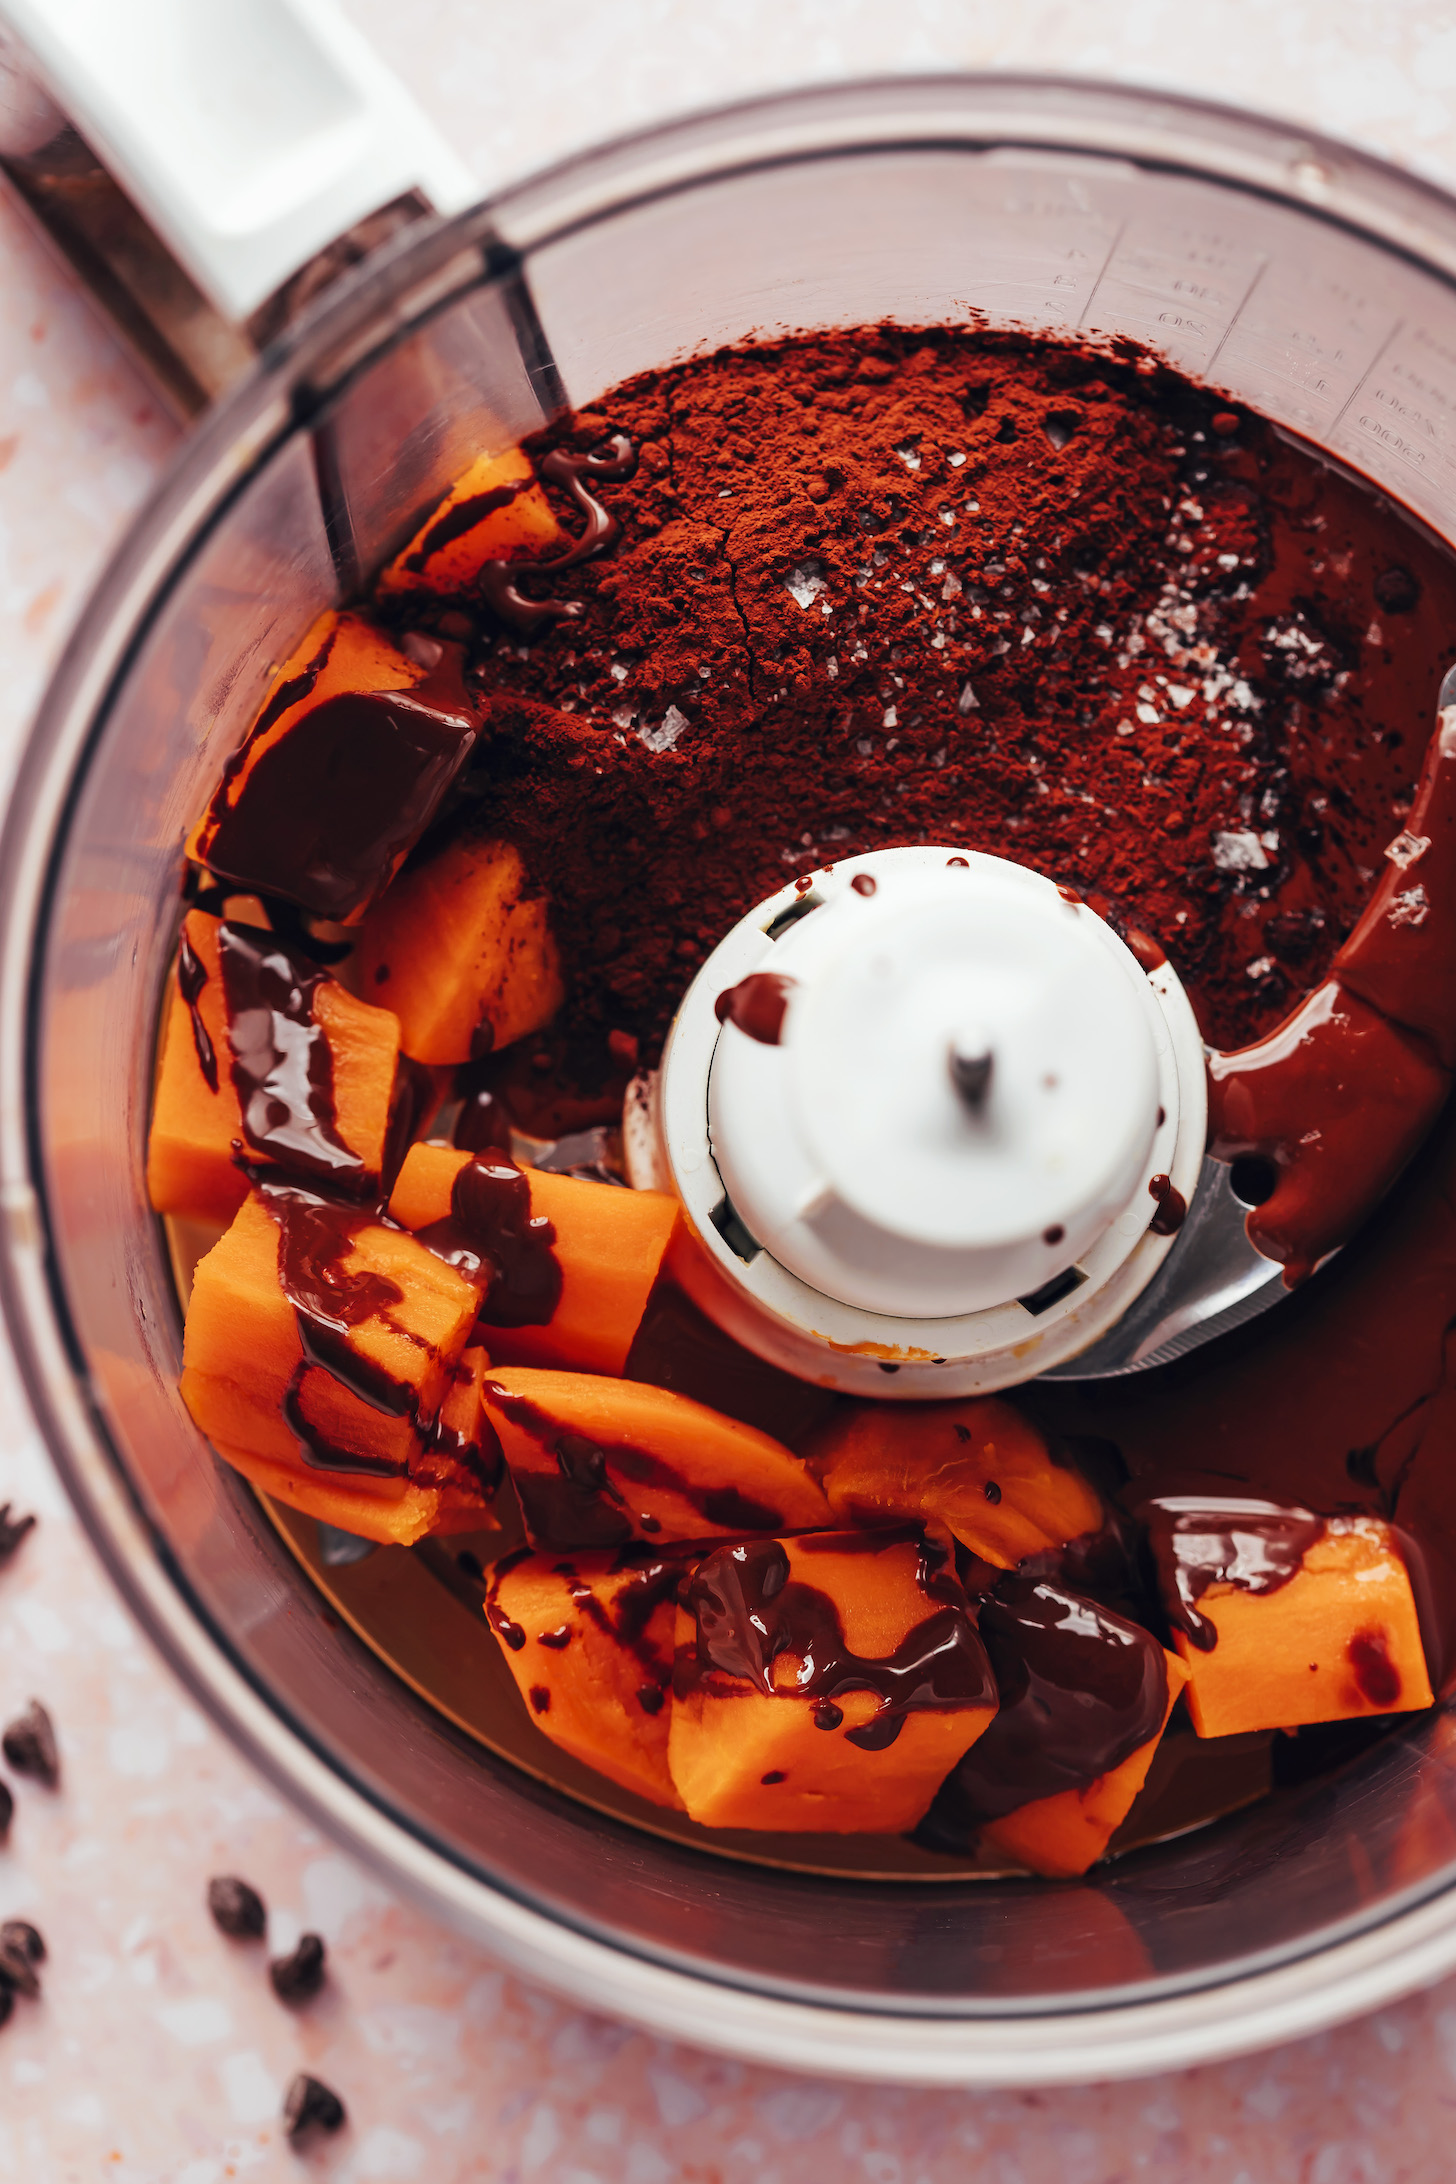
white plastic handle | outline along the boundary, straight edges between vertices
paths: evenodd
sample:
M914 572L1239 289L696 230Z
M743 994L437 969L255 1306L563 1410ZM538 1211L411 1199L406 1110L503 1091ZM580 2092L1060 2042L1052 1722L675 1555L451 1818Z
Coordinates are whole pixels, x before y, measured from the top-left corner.
M225 316L240 322L317 253L363 218L413 189L441 213L457 210L478 194L471 175L387 68L329 0L0 0L0 14L28 50L51 92L199 286Z

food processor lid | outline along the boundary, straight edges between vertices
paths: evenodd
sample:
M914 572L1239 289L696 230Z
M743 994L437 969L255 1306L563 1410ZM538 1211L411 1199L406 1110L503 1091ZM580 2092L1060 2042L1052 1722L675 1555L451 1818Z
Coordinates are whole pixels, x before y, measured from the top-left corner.
M834 899L792 927L772 951L782 1016L772 1043L729 993L707 1094L714 1157L738 1216L766 1251L812 1286L849 1304L888 1315L952 1315L1012 1300L1072 1266L1125 1207L1140 1183L1159 1117L1156 1015L1144 972L1104 920L1039 876L1003 859L948 852L934 865L855 870Z

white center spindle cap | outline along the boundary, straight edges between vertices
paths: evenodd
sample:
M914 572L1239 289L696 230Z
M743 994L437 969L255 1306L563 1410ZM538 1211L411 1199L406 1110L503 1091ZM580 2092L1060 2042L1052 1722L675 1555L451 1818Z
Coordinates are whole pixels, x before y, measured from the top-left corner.
M1041 877L999 859L885 871L877 881L846 888L786 932L772 951L772 973L790 982L776 1044L739 1027L762 1022L762 1010L730 1010L711 1068L708 1106L713 1155L737 1217L766 1252L815 1290L872 1313L921 1318L965 1314L1031 1293L1077 1261L1141 1190L1160 1107L1156 1020L1144 972L1107 924Z
M791 880L728 931L684 996L658 1075L623 1119L633 1180L676 1191L686 1218L672 1270L699 1308L750 1350L798 1376L852 1393L904 1401L1010 1387L1073 1357L1117 1323L1175 1247L1178 1217L1198 1185L1206 1127L1206 1059L1196 1020L1176 972L1149 941L1139 960L1101 917L1045 877L1001 858L929 844L866 852Z

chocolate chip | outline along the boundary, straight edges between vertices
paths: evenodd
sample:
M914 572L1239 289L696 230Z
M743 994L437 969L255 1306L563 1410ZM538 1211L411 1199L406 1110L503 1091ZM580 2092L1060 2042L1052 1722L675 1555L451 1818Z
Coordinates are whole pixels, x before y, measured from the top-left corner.
M235 1877L226 1876L210 1879L207 1891L207 1905L214 1922L223 1933L234 1939L258 1939L264 1935L266 1924L266 1911L262 1898L247 1882Z
M36 1998L41 1990L35 1967L46 1959L46 1947L40 1932L27 1921L16 1919L0 1923L0 1991L8 2000L15 1992Z
M286 2092L283 2114L287 2136L294 2140L313 2127L328 2132L337 2131L346 2122L346 2111L338 2095L322 2081L300 2072L291 2081Z
M19 1946L7 1946L0 1942L0 1986L33 1998L39 1995L40 1985L34 1966L24 1951Z
M0 1840L4 1839L8 1832L14 1814L14 1802L13 1795L6 1784L0 1781Z
M5 1921L0 1926L0 1948L18 1949L32 1966L45 1961L47 1954L45 1942L39 1931L29 1922L17 1919Z
M9 1559L36 1523L34 1516L12 1517L12 1503L0 1504L0 1565Z
M325 1979L325 1944L317 1934L304 1933L291 1956L274 1959L269 1963L269 1978L279 1999L289 2004L305 2002L317 1994Z
M53 1724L45 1708L37 1700L32 1700L26 1714L9 1724L0 1737L0 1749L9 1765L18 1773L35 1777L53 1788L59 1780L59 1760Z
M0 2027L4 2026L13 2011L14 2003L14 1991L8 1986L0 1983Z

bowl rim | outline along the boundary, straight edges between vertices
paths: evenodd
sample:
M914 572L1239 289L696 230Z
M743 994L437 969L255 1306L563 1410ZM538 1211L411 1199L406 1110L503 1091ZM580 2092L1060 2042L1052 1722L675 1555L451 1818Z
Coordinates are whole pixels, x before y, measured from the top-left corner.
M1456 200L1437 185L1333 139L1215 102L1061 75L949 74L868 78L737 102L617 137L509 185L458 216L406 232L333 290L192 430L113 552L66 644L21 756L0 841L0 1299L25 1388L53 1460L107 1571L161 1653L228 1738L333 1836L432 1911L491 1947L515 1972L659 2033L789 2069L927 2085L1039 2085L1131 2076L1220 2058L1312 2032L1385 2003L1456 1966L1456 1879L1275 1964L1235 1963L1186 1990L1143 2000L951 2017L795 2001L658 1961L574 1928L492 1886L395 1820L297 1735L204 1620L124 1473L87 1384L86 1365L48 1249L46 1191L34 1099L43 941L71 810L120 680L192 545L285 438L393 343L462 293L548 242L654 197L739 172L841 153L914 148L1043 148L1129 162L1271 198L1372 241L1456 287Z

